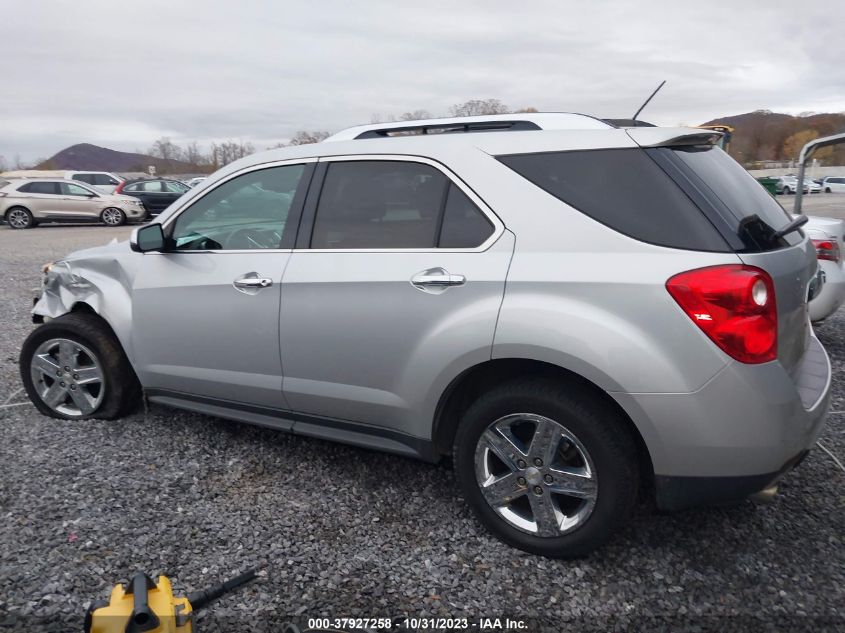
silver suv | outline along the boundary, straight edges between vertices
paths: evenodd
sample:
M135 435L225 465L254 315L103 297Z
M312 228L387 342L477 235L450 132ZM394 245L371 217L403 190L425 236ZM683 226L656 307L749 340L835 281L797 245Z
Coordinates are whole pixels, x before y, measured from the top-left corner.
M31 399L44 414L67 419L120 417L145 398L152 402L433 461L450 455L464 496L484 524L502 540L531 552L558 557L581 556L597 547L626 521L639 491L653 491L660 509L737 501L767 489L813 447L829 405L830 364L807 319L808 289L818 266L813 246L794 221L749 174L713 144L719 134L686 128L635 127L574 114L520 114L357 127L340 133L325 142L264 152L232 164L190 190L153 223L137 229L130 241L79 252L47 267L33 316L44 323L29 335L20 354L22 378Z

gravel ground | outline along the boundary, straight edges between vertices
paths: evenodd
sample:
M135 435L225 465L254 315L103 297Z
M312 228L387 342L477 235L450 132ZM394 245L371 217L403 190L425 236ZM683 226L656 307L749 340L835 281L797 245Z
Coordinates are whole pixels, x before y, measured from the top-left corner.
M173 575L177 592L194 590L260 564L260 579L217 603L198 619L202 631L279 630L282 622L318 616L457 616L522 618L528 631L551 630L841 630L845 627L844 476L827 454L817 449L784 480L774 505L710 509L660 516L645 502L619 537L585 561L549 561L507 547L485 533L462 502L449 468L158 407L116 422L90 421L63 423L42 416L27 404L0 410L0 630L78 630L89 600L106 598L111 585L138 570ZM0 402L25 403L15 365L20 344L30 330L29 311L41 264L72 250L125 236L129 230L100 227L44 227L20 233L0 226ZM845 411L843 313L817 330L835 365L833 411ZM834 412L822 437L824 445L845 462L845 415Z

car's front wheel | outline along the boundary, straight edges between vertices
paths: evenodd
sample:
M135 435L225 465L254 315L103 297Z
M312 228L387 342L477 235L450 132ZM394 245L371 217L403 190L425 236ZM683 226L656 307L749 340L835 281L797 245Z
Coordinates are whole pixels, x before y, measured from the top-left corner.
M824 191L826 192L824 193L831 193L831 189L830 187L826 187Z
M101 219L103 223L109 226L122 226L126 221L126 215L122 210L114 207L103 209L101 215Z
M790 187L786 186L784 187L783 188L782 192L784 195L788 195L791 194L791 190Z
M112 419L121 415L137 405L140 395L138 381L119 343L100 317L83 313L72 313L52 320L40 326L29 335L23 345L20 356L20 374L25 389L36 408L45 415L65 419L80 419L93 418Z
M639 473L636 445L628 427L617 410L601 398L589 391L543 379L521 379L496 388L479 398L467 411L457 433L454 449L454 461L458 480L466 499L484 525L501 540L528 552L556 558L570 558L584 556L604 543L627 519L635 501L639 484Z

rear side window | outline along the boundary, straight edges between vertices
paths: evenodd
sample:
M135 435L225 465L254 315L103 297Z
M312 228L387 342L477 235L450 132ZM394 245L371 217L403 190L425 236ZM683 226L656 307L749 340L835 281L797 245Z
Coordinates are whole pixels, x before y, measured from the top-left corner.
M432 248L436 245L438 224L448 182L440 171L426 164L403 161L338 161L328 166L315 217L311 245L315 249L365 249Z
M96 184L96 176L93 174L73 174L71 179L91 184Z
M58 187L59 183L53 182L30 182L18 188L19 191L28 193L41 194L58 195L59 193Z
M450 184L446 202L438 246L442 248L473 248L479 246L488 239L494 231L493 225L463 191L454 184Z
M606 149L498 156L500 161L545 191L608 227L641 241L681 249L724 252L731 249L713 225L681 189L642 149Z

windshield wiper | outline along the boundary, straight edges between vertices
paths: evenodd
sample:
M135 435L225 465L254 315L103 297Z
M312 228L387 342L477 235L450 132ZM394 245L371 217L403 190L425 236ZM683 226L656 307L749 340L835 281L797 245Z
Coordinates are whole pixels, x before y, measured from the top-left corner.
M809 221L808 217L804 215L799 215L791 222L783 228L772 235L772 239L775 240L779 239L797 230Z

